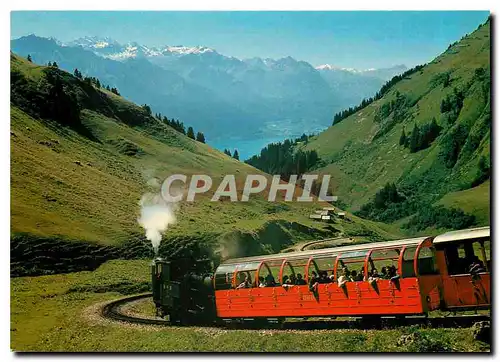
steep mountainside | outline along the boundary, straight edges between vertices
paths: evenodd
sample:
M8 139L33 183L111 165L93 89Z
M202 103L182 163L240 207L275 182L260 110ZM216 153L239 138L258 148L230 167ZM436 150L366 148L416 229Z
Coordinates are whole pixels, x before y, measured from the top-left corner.
M149 114L146 110L112 93L54 67L39 66L11 53L11 263L14 274L75 270L94 266L109 258L151 256L151 247L137 221L141 196L146 192L158 192L159 184L168 176L175 173L212 175L215 189L223 175L234 174L240 186L245 176L259 171L203 144L190 139ZM394 237L383 224L365 221L353 216L348 220L329 225L311 222L307 217L320 203L269 203L261 196L244 203L223 201L211 203L207 197L197 198L194 203L178 203L177 223L168 230L160 249L163 255L213 255L217 249L222 256L276 252L298 240L319 238L343 234L348 236L365 235L372 239L381 239Z
M469 219L465 224L488 224L489 214L489 188L483 184L489 177L490 168L491 107L490 54L490 25L488 21L471 34L463 37L430 63L407 73L401 80L396 79L386 87L381 98L339 121L309 141L303 148L317 151L323 163L319 171L331 174L336 186L336 193L341 201L353 211L360 210L359 214L374 219L388 222L405 221L407 216L416 215L410 226L420 229L432 225L445 228L453 228L454 223L442 222L441 218L465 217L461 214L450 214L441 210L428 211L431 205L460 208L476 217L476 221ZM386 185L388 186L374 198L375 194Z

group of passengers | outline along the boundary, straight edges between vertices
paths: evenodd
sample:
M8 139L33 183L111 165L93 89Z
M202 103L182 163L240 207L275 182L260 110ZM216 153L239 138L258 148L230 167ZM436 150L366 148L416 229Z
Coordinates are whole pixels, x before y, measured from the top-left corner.
M342 274L338 277L337 282L339 286L343 286L347 282L353 282L364 281L373 282L382 279L391 279L398 276L396 267L393 265L389 265L381 268L380 274L376 268L374 268L368 272L367 278L365 277L363 267L359 272L355 270L350 271L347 266L344 266L342 270ZM316 271L312 271L309 281L310 289L320 284L325 284L335 282L335 278L333 272L329 277L327 271L323 270L318 273ZM302 274L298 273L298 274L287 275L283 276L282 287L290 287L296 285L307 285L307 282L303 278ZM275 280L274 276L269 272L265 278L260 275L258 286L259 288L268 287L274 287L278 285ZM251 288L256 287L256 284L252 282L250 274L246 273L243 281L235 288L238 289Z
M289 276L283 276L283 281L282 286L304 285L308 284L303 278L302 274L298 273L297 275L293 274ZM265 278L261 276L257 279L259 279L258 288L269 287L273 287L277 286L274 276L269 273ZM244 280L235 288L240 289L251 288L256 287L255 283L252 283L251 278L249 272L244 276Z
M370 271L368 271L367 276L364 276L364 272L362 267L359 273L354 270L350 272L348 268L346 267L343 268L343 275L339 277L338 281L339 285L348 281L366 281L371 282L376 281L381 279L385 279L389 280L394 278L398 276L397 272L397 268L393 265L389 265L381 268L380 274L376 268L374 268Z
M390 265L382 267L380 274L376 268L374 268L370 271L369 271L367 276L364 276L364 267L359 272L355 270L350 271L347 266L343 266L342 273L337 279L338 286L343 286L347 282L354 282L365 281L372 282L376 281L380 279L386 279L390 280L398 276L396 267L394 265ZM323 284L328 283L335 282L335 278L333 272L328 278L328 273L325 271L320 271L319 275L313 271L311 279L309 284L311 288L316 286L318 284Z

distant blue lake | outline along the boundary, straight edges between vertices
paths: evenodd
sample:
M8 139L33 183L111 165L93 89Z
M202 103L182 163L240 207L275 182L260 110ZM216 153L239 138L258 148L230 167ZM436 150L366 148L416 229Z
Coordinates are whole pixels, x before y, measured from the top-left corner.
M241 139L231 138L217 139L212 141L208 138L207 143L211 146L222 151L226 148L230 150L232 154L236 148L239 154L240 160L244 161L252 156L260 153L261 149L268 145L270 143L274 143L283 141L291 136L272 136L274 137L269 137L254 139ZM298 137L301 135L297 135L292 138Z
M315 120L309 120L305 119L301 121L284 120L268 122L258 130L263 135L260 137L255 134L255 138L219 137L215 139L207 138L207 143L211 146L219 150L229 149L233 153L236 148L239 154L240 160L244 161L254 155L260 154L261 149L271 143L283 142L286 139L294 139L299 137L303 134L317 134L329 126L329 124L321 123Z

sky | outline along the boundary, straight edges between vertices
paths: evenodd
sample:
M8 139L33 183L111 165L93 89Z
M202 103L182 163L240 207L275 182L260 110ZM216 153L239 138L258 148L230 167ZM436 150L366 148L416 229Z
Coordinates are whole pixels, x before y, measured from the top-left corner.
M132 11L120 12L102 11L98 12L80 11L43 12L37 11L13 11L11 15L11 39L30 34L68 41L85 36L108 36L122 43L133 41L149 46L172 45L196 46L201 45L215 49L221 54L243 58L259 57L264 58L279 58L289 56L299 60L304 60L315 66L325 64L359 69L378 68L402 64L412 66L428 62L445 50L449 44L471 32L487 19L489 11L405 12L398 11L308 12L159 12L155 11L147 12Z

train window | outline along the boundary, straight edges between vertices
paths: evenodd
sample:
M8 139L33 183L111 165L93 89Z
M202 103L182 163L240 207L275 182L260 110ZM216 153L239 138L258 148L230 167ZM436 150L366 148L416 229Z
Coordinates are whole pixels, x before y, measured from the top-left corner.
M233 278L237 265L221 265L217 268L214 279L215 279L215 290L226 290L232 288L232 282Z
M404 251L402 265L402 276L403 278L408 277L415 277L414 262L416 247L407 247Z
M427 247L423 247L419 250L418 259L418 271L419 275L431 275L439 273L437 269L435 258L435 252L433 248Z
M487 271L491 271L491 250L490 248L491 244L490 240L487 240L482 242L482 246L484 251L484 255L481 259L486 263Z
M465 264L465 251L462 244L454 243L447 243L444 247L444 249L446 260L448 272L449 275L453 275L466 274L467 272L467 267Z
M491 259L491 252L490 248L491 244L490 240L487 240L483 242L484 249L486 258L486 261L489 263Z
M285 261L283 265L282 266L282 274L280 282L282 284L295 284L296 278L296 274L295 270L289 261Z
M474 255L480 259L480 261L484 263L489 264L490 260L490 240L479 240L472 243L473 245Z
M356 281L363 281L365 260L369 250L363 250L365 251L348 252L341 255L338 263L336 267L336 273L335 273L337 280L342 275L348 276Z
M328 277L335 274L334 273L334 269L335 265L336 257L335 255L331 255L331 256L319 258L318 259L314 258L315 265L317 269L315 270L319 277L321 273L326 272ZM311 268L310 266L310 271L308 272L311 272Z
M258 272L258 276L259 280L255 282L257 282L259 286L271 287L280 285L279 279L280 271L283 259L278 259L276 260L269 260L262 263Z
M294 269L293 270L297 279L296 283L294 284L301 285L305 283L306 276L305 271L309 258L296 258L298 259L293 259L288 261L290 267ZM285 271L283 272L284 274L282 275L285 275Z
M489 240L478 240L476 241L470 240L459 243L448 243L444 248L446 257L448 272L451 275L469 274L470 270L474 263L479 263L485 271L487 267L489 271L490 245Z
M238 287L241 284L247 281L249 287L256 287L255 274L261 262L256 262L244 263L237 265L236 273L236 277L232 286L234 288Z
M374 250L370 255L368 267L369 266L368 276L372 276L376 271L377 275L382 278L389 279L397 274L399 255L399 249L384 249L380 250Z

